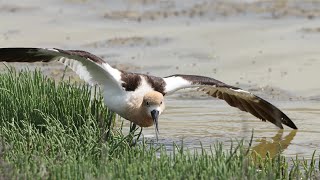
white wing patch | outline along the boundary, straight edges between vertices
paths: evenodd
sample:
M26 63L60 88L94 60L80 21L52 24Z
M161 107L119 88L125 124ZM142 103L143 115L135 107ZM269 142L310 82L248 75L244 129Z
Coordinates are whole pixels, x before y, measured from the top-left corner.
M112 76L115 81L118 81L116 82L120 84L122 83L121 78L121 73L118 69L112 68L109 64L105 63L103 64L104 70L105 68L107 72Z
M186 80L181 77L177 76L172 76L170 77L164 78L165 84L166 82L165 92L167 92L169 94L173 92L182 88L192 87L192 83L190 81Z
M81 62L71 59L64 57L59 57L61 58L57 58L57 61L62 63L66 66L67 66L75 72L79 77L85 81L90 85L96 85L98 82L95 80L94 80L92 76L89 72L86 66L84 66Z
M55 60L62 63L70 68L82 79L91 85L95 85L98 84L103 86L101 87L107 87L111 86L117 89L117 90L121 90L121 83L122 85L121 78L121 73L118 69L113 68L108 64L104 62L105 63L98 63L89 58L83 57L77 55L73 55L63 54L56 50L55 49L51 50L48 49L47 51L55 55L56 56Z

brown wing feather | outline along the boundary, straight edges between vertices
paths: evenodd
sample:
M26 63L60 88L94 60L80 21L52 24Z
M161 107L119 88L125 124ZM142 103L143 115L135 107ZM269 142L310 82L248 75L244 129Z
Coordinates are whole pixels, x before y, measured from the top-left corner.
M283 128L282 123L294 129L298 129L297 128L287 115L286 116L283 112L273 105L265 100L249 92L243 90L237 87L231 86L215 79L209 77L193 75L186 75L179 74L166 77L165 78L169 84L168 92L174 91L185 88L200 87L197 89L203 91L210 96L224 100L231 106L250 113L263 121L268 121L274 124L280 128ZM174 85L179 83L183 85Z
M226 87L213 87L208 86L200 89L205 92L210 96L224 100L231 106L238 108L243 111L248 112L260 119L264 121L268 121L274 124L280 128L283 128L282 123L294 129L298 129L295 125L283 112L273 105L261 98L248 92L238 89L234 89Z

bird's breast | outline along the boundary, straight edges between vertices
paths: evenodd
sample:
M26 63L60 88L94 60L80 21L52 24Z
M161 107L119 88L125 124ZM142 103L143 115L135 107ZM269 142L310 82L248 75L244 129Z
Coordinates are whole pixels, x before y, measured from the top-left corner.
M152 118L142 114L132 114L131 116L130 114L128 120L140 126L141 127L149 127L153 125L153 120Z

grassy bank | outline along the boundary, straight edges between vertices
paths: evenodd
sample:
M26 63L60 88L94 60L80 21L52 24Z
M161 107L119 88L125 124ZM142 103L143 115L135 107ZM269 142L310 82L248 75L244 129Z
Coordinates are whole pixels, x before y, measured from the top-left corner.
M126 136L122 134L121 128L114 127L116 119L114 114L108 111L98 93L91 93L97 89L91 90L88 86L81 84L71 84L67 82L56 83L52 80L42 76L40 72L16 72L12 69L0 75L0 124L1 150L0 159L0 178L57 179L112 179L116 178L125 179L213 179L268 179L311 178L316 177L319 170L319 161L314 158L308 161L300 160L286 160L281 154L274 158L254 158L241 141L236 146L228 150L224 150L221 143L214 144L211 149L198 152L189 151L177 146L173 152L168 152L160 145L155 145L142 141L133 147L132 138L138 135L138 130Z

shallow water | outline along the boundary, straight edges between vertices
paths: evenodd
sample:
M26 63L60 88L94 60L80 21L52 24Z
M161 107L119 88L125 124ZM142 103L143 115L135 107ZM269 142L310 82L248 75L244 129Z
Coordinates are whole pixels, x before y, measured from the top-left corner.
M169 97L166 101L166 111L159 119L160 133L159 142L166 144L168 148L172 148L172 141L182 142L189 148L200 148L200 141L205 148L217 141L222 141L228 147L231 140L244 138L249 139L254 128L254 149L262 154L266 151L278 152L280 143L286 156L291 157L298 155L310 158L314 150L320 149L320 85L319 81L320 53L319 49L320 35L319 5L315 3L310 11L301 11L307 6L301 5L297 12L298 3L284 8L265 4L266 9L261 13L255 14L262 7L258 4L241 4L236 11L233 6L223 1L188 0L188 2L171 0L165 1L148 0L98 1L66 0L50 0L46 1L34 0L23 2L17 0L7 1L0 1L0 47L53 47L86 50L105 58L107 62L119 69L162 76L178 73L206 75L245 89L252 91L280 108L295 122L299 130L293 132L287 127L282 131L270 123L262 122L251 115L230 107L222 101L185 92ZM64 68L60 65L52 64L43 66L45 74L59 78ZM154 127L144 129L144 137L154 138ZM279 8L279 13L273 13L273 8ZM14 64L20 68L26 65Z
M160 131L159 142L165 144L171 149L173 141L179 144L183 141L183 144L190 149L203 147L208 148L217 141L225 142L226 149L230 147L230 142L243 139L250 140L252 131L254 131L253 144L253 149L263 156L269 150L272 156L278 152L280 147L284 155L288 157L303 156L310 159L314 150L320 149L320 131L316 127L320 127L319 115L320 113L320 102L283 102L277 101L273 103L278 105L295 123L300 130L292 130L286 126L284 130L280 130L271 123L262 122L251 115L232 108L218 100L185 100L167 99L167 109L160 119L159 124ZM155 139L154 127L144 128L143 135L149 139Z

